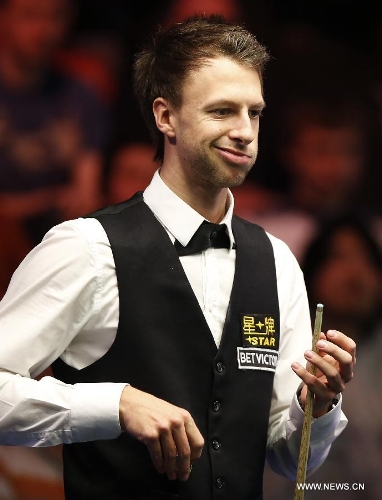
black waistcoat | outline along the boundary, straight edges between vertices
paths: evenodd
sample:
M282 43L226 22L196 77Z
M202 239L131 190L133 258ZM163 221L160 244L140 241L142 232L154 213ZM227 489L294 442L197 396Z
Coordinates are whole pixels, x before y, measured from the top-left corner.
M117 336L109 351L100 359L82 370L76 370L59 359L52 365L55 376L68 383L85 382L125 382L190 411L205 440L202 456L194 465L190 478L185 482L171 481L154 470L147 449L142 443L125 433L116 439L64 445L64 474L66 498L70 500L125 500L135 498L147 499L218 500L256 500L262 497L262 480L275 361L277 357L279 337L279 311L273 250L269 239L261 228L234 216L232 226L237 246L235 277L221 343L218 349L170 239L166 232L143 201L141 192L131 199L118 205L100 210L91 215L99 220L108 235L116 267L120 305L120 314ZM259 342L264 344L259 351Z

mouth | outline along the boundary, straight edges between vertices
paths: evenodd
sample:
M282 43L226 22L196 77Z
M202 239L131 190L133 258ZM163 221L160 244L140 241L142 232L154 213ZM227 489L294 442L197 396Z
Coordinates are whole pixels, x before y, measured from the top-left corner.
M217 147L219 148L216 148L219 153L225 160L238 165L243 165L252 164L253 160L252 156L237 150L230 148L223 148Z

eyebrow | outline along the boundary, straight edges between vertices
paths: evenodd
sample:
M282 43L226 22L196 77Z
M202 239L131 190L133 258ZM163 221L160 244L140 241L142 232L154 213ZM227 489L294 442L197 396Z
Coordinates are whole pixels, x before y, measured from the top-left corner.
M228 99L217 99L219 100L208 102L205 106L206 108L217 107L217 108L222 107L230 106L235 107L239 104L238 103L232 100ZM249 108L252 109L263 109L267 106L264 100L262 100L257 102L250 105Z

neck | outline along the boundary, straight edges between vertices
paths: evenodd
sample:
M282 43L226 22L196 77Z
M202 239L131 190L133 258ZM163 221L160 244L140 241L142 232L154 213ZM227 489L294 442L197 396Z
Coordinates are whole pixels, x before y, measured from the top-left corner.
M229 200L228 193L228 188L218 188L211 186L207 186L201 184L189 183L184 177L180 175L178 169L165 168L161 167L160 174L162 179L169 188L186 203L206 219L211 222L218 223L223 219L228 209Z

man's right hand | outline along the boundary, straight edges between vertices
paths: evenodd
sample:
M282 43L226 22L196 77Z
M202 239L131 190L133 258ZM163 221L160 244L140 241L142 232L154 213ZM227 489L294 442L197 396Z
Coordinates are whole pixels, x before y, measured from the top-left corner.
M166 473L170 480L178 479L184 481L188 479L193 462L201 456L204 440L189 412L131 386L126 386L123 391L120 402L120 418L121 428L137 439L143 442L147 447L156 470L161 473Z

